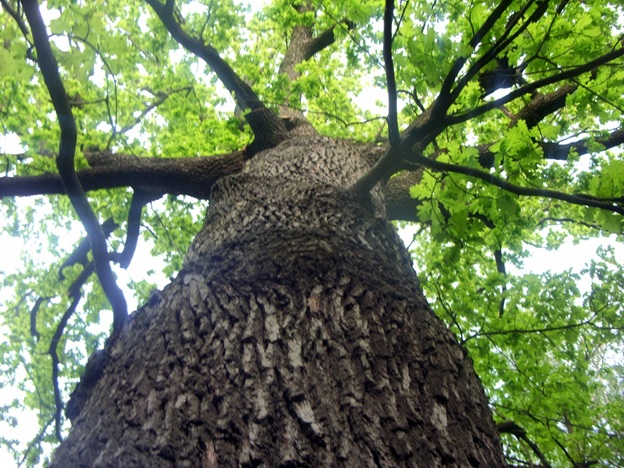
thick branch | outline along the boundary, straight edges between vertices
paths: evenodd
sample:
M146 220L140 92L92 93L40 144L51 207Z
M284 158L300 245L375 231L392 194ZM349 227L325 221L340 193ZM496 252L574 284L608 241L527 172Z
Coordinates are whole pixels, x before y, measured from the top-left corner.
M281 74L286 74L292 82L299 77L299 73L295 69L298 64L311 57L310 52L310 46L313 42L311 26L298 25L293 28L291 39L286 51L278 72ZM312 6L307 2L302 2L294 6L298 13L301 14L312 11Z
M506 25L505 30L492 46L479 58L470 67L457 83L457 84L446 100L449 106L454 103L468 83L479 73L483 70L486 65L496 59L513 41L517 37L531 24L539 20L545 12L548 6L548 0L529 0L512 16ZM522 23L512 34L512 31L520 19L524 17L530 7L533 3L537 3L536 9L532 13L527 20ZM441 113L435 117L443 117ZM447 106L444 112L446 116Z
M86 155L93 168L79 171L77 175L85 191L110 188L125 187L143 188L155 192L165 194L187 195L202 199L208 199L213 185L216 181L225 176L236 173L243 169L244 153L239 150L233 153L211 157L175 158L138 158L127 155L114 155L110 153L92 153ZM0 198L11 196L26 196L64 193L60 177L55 174L45 174L40 176L10 177L0 178Z
M538 94L532 98L530 102L512 118L512 125L514 125L520 120L524 120L528 128L532 128L549 115L564 107L568 96L575 92L578 87L578 84L566 84L554 92L543 94Z
M165 5L156 0L145 0L151 7L158 16L171 35L176 41L190 52L204 60L213 70L219 79L232 95L235 99L239 107L243 110L247 109L256 110L263 109L264 105L256 94L234 71L220 56L216 49L200 40L192 37L187 34L176 20L174 16L174 1L168 0Z
M434 115L446 114L447 110L453 102L451 95L451 90L456 80L457 76L467 61L469 57L458 57L455 61L449 72L445 78L440 91L438 99L434 102ZM512 0L504 0L496 7L471 39L469 44L474 50L483 38L500 18L506 9L513 3Z
M41 16L37 2L29 0L23 0L22 5L31 28L38 57L40 69L49 92L59 123L61 134L59 153L56 159L57 167L66 193L86 230L90 240L97 274L103 289L111 305L114 317L113 324L114 331L120 331L127 317L127 305L122 292L116 283L108 258L106 240L96 217L89 204L75 171L74 164L74 159L77 137L76 127L68 98L59 74L57 64L51 49L45 25Z
M335 28L339 25L334 25L329 28L314 38L309 44L307 48L305 59L306 60L310 59L315 55L331 45L335 42ZM355 23L345 20L342 22L345 26L347 31L351 30L355 27Z
M417 222L420 221L417 215L417 208L420 203L420 201L410 196L410 188L420 183L422 176L422 170L416 171L405 171L389 179L387 183L383 185L383 192L386 205L386 212L388 219Z
M299 77L299 73L295 69L297 65L311 58L315 55L335 42L335 27L343 23L348 31L354 28L355 24L349 20L344 20L332 26L315 37L312 34L312 27L300 25L294 27L291 39L279 69L279 74L286 74L292 82ZM313 11L313 5L309 2L303 2L294 6L299 14Z
M501 423L497 424L497 428L499 431L499 433L508 433L513 435L517 438L526 442L534 453L538 456L542 464L541 466L545 468L550 468L551 466L549 462L548 462L539 448L538 445L528 438L525 430L517 424L512 421L508 421Z

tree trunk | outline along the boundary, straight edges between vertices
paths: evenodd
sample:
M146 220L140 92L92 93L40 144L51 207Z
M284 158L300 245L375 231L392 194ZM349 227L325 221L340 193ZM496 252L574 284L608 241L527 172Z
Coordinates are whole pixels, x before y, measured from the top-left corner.
M220 180L213 190L205 226L192 245L185 266L175 280L134 314L123 332L107 346L103 374L87 395L67 439L57 450L53 466L150 466L183 467L317 465L376 466L504 466L503 455L484 393L469 358L425 302L406 250L383 214L383 201L377 191L370 200L353 199L344 189L368 169L365 147L304 133L252 157L241 173Z

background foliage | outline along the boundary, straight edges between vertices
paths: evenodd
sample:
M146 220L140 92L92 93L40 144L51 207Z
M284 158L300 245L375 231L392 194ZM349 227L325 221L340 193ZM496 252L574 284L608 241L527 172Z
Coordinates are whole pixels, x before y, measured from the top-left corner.
M411 189L418 221L411 231L416 233L411 248L424 290L434 308L469 351L489 397L497 422L516 425L502 436L509 462L525 467L532 463L555 466L624 465L624 394L622 346L624 270L617 258L624 229L623 215L546 198L519 196L466 175L424 170L420 183ZM60 69L79 129L78 168L88 166L82 152L95 149L152 158L210 155L241 149L252 136L230 97L206 65L180 48L147 5L139 1L49 2L43 7ZM303 111L318 130L325 135L381 143L386 136L385 110L375 102L387 86L381 55L383 6L378 1L312 1L317 13L298 14L289 0L275 0L261 8L237 1L177 2L185 30L213 45L265 103L276 106L285 100ZM487 146L493 158L489 173L519 185L621 200L624 195L624 161L618 147L606 149L600 141L621 127L624 89L624 68L620 59L564 82L576 89L565 97L565 105L537 123L515 118L530 101L528 95L471 118L472 109L494 99L477 76L468 82L449 112L464 119L446 129L425 152L439 161L483 169L478 150ZM57 441L53 421L56 409L48 351L60 321L73 299L67 290L82 271L79 264L60 270L82 235L68 200L60 195L23 199L2 198L2 233L24 243L19 269L0 273L2 287L0 369L2 389L13 389L2 402L2 444L23 465L41 464ZM520 10L540 16L506 46L504 56L528 84L589 61L622 45L622 5L603 1L514 1L474 52L467 43L498 3L494 1L402 1L396 6L394 57L401 109L399 123L405 127L434 101L456 57L469 56L464 71L495 43ZM23 176L55 172L54 158L59 142L58 123L35 62L29 34L16 2L4 0L0 23L0 134L19 141L20 151L3 149L4 176ZM142 220L142 236L164 263L164 275L176 275L188 245L201 224L205 203L184 197L169 196L151 204ZM66 401L88 355L102 344L107 332L109 306L94 276L83 288L83 295L59 345L61 394ZM291 83L277 71L294 26L310 24L317 35L335 25L336 42L299 67L300 77ZM526 261L565 244L603 238L603 246L580 271L522 272ZM109 236L110 250L122 250L131 195L130 189L89 192L89 200L101 221L111 218L122 226ZM569 143L584 138L591 152L552 160L538 142ZM19 441L11 431L23 411L36 411L41 433L31 441ZM145 265L145 276L128 285L139 303L148 299L158 274ZM563 84L555 82L539 92L556 92ZM493 60L486 69L493 72L500 63ZM342 21L346 19L357 25L351 30Z

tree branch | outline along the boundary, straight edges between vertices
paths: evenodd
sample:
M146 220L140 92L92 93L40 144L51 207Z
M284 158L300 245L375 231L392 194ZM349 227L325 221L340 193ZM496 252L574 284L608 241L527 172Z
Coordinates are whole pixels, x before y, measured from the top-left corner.
M512 421L507 421L502 423L497 424L497 428L499 431L499 433L509 433L513 435L517 438L527 443L531 449L540 460L544 468L550 468L551 464L547 460L539 448L538 445L528 438L525 430L517 424Z
M566 102L566 98L578 89L578 84L566 84L554 92L543 94L538 94L533 97L526 106L519 111L512 119L511 125L515 125L520 120L524 120L528 128L534 127L547 116L564 107Z
M118 263L122 268L126 269L129 265L135 252L140 231L140 222L143 208L146 204L159 198L163 195L159 193L137 189L133 195L128 215L126 239L122 253L112 255L112 259Z
M491 110L500 107L506 103L512 101L521 96L532 92L546 86L579 76L620 57L624 56L624 47L612 51L584 64L545 78L527 84L517 89L510 92L506 95L470 110L446 117L445 122L448 125L453 125L470 120Z
M311 45L313 41L312 34L312 30L310 26L296 25L293 29L291 38L278 71L279 74L286 74L291 82L300 76L299 72L295 69L298 64L311 57L309 54ZM312 11L312 5L308 2L303 1L292 5L299 14L303 14Z
M77 137L76 126L67 95L59 74L57 64L51 49L45 25L41 16L37 2L33 0L22 0L22 5L31 28L38 57L40 69L49 92L59 123L61 134L59 153L56 159L57 167L65 190L88 235L91 242L96 271L103 289L111 305L113 312L113 328L115 332L120 331L124 324L127 316L127 306L123 293L116 283L108 258L106 241L96 217L88 202L74 168L74 159Z
M49 346L48 353L52 359L52 375L56 410L55 411L55 428L56 436L59 441L63 440L61 432L62 428L62 424L61 417L64 405L62 399L58 380L59 378L59 367L60 361L58 355L58 345L63 334L65 328L69 320L75 311L81 298L80 293L72 297L72 302L63 315L56 329Z
M18 465L18 468L24 465L27 459L30 452L33 448L41 443L45 436L49 426L56 420L53 416L41 429L39 433L31 440L27 447L24 451L21 459Z
M93 168L78 171L77 175L85 191L123 187L141 188L163 194L188 195L200 199L208 199L213 185L221 178L241 171L246 154L240 151L227 154L207 157L171 158L139 158L128 155L114 155L107 152L85 154ZM39 176L5 177L0 178L0 198L7 197L60 194L64 194L60 176L53 174L44 174Z
M467 61L469 57L458 57L455 61L443 82L439 95L434 104L433 109L433 114L438 115L445 114L448 109L453 102L451 95L452 88L456 81L457 76ZM483 38L492 28L507 8L513 3L512 0L505 0L500 2L469 42L472 49L476 48Z
M335 24L314 38L312 40L308 45L305 56L305 60L309 59L334 43L336 38L334 32L338 24ZM344 20L340 23L344 24L347 31L351 31L355 27L355 23L348 20Z
M7 13L14 19L23 35L28 42L28 37L30 33L26 24L24 21L7 0L0 0L0 3Z
M469 340L480 337L486 337L499 335L545 333L577 328L588 325L593 326L592 320L598 315L594 314L588 319L581 322L559 326L531 329L518 329L498 330L485 332L485 331L478 332L471 335L462 340L460 344L464 344ZM613 327L612 330L619 330L619 327Z
M174 16L175 1L169 0L164 5L157 0L145 0L155 12L174 39L187 50L203 60L209 65L226 88L231 93L241 111L248 109L252 111L245 116L256 138L250 147L253 153L275 145L284 140L287 134L284 124L272 110L266 108L254 91L236 73L220 56L217 50L199 39L192 37L185 32Z
M155 12L174 39L187 50L203 60L213 69L219 79L232 95L236 101L237 105L242 109L260 110L264 108L264 105L256 94L234 71L220 56L217 50L213 47L187 34L176 20L174 16L174 11L175 1L169 0L164 5L157 0L145 0Z
M386 213L389 220L399 220L416 222L420 221L417 215L417 207L422 202L410 196L410 188L419 184L422 178L422 169L415 171L405 171L389 179L387 183L382 186L386 207Z
M40 338L40 334L37 329L37 325L36 320L39 309L43 303L51 299L51 297L44 296L37 298L37 299L33 307L30 312L30 334L37 342Z
M590 153L590 143L589 139L582 139L574 142L565 144L559 143L539 141L535 143L542 149L544 155L544 159L553 160L560 160L564 161L568 159L571 151L575 151L580 156ZM624 144L624 128L613 131L604 137L598 137L592 140L593 143L601 144L606 150ZM489 168L494 167L495 152L490 151L491 143L484 145L480 145L476 148L479 154L478 159L481 166L485 168Z
M526 196L536 196L561 200L576 205L599 208L624 215L624 198L620 199L602 199L584 194L568 194L547 189L518 186L498 177L478 169L441 162L433 160L421 155L416 155L409 160L414 163L437 171L458 173L474 177L496 186L514 194Z
M522 6L522 8L513 15L508 22L503 33L489 49L469 67L464 76L458 82L446 101L449 106L454 103L470 80L476 76L489 63L496 59L513 41L517 37L532 23L538 21L543 15L547 9L548 5L548 0L530 0ZM511 32L521 18L523 18L530 7L533 3L537 3L536 9L531 14L527 20L523 22L513 34ZM447 106L444 112L446 116ZM438 117L442 117L441 113Z
M64 281L65 277L62 271L66 268L80 263L84 269L89 261L88 258L88 253L91 249L89 238L85 236L78 244L78 245L70 255L63 263L59 269L58 276L60 281ZM120 226L115 222L113 218L108 218L102 223L101 228L106 238L116 229Z
M111 136L111 140L118 134L126 133L139 124L144 117L151 111L165 102L172 94L185 91L191 92L192 88L191 86L187 86L171 90L167 93L156 93L155 95L156 99L145 107L139 114L139 115L135 117L133 122L128 124L123 127L118 131L114 126L113 128L113 135Z
M390 144L394 147L400 143L400 137L398 125L397 96L396 81L395 77L392 50L393 36L392 29L392 25L394 13L394 0L385 0L384 19L383 44L383 51L384 65L386 76L388 99L388 128Z

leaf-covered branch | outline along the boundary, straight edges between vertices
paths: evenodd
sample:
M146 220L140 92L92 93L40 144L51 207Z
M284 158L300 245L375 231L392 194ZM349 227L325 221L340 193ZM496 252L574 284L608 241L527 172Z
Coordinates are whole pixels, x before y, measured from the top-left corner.
M56 113L60 128L61 136L56 163L63 186L90 239L97 274L103 289L111 305L114 317L113 328L116 332L120 331L124 324L127 316L127 305L122 292L116 283L108 258L106 242L102 230L81 186L74 167L74 159L77 137L77 131L70 104L56 64L48 38L47 31L36 1L23 0L22 5L31 28L38 57L40 69L49 92Z
M511 329L487 331L481 331L474 333L462 340L462 344L475 338L501 335L547 333L577 328L587 326L594 327L598 329L608 329L614 331L621 331L623 327L610 327L606 328L601 326L595 325L594 320L596 317L597 313L594 313L591 317L583 321L559 326L524 329Z
M447 125L453 125L470 120L491 110L497 108L522 96L533 92L541 88L570 79L591 71L616 59L624 56L624 47L620 47L595 59L583 64L539 80L524 85L510 92L504 96L486 103L468 111L462 112L448 116L445 120Z
M418 165L442 172L452 172L471 176L489 183L514 194L526 196L535 196L560 200L577 205L599 208L624 215L624 197L615 199L603 199L585 194L569 194L543 188L538 188L519 186L481 170L469 167L446 163L430 159L421 155L416 155L411 158L412 162Z
M624 144L624 128L621 129L616 129L604 136L599 136L592 139L588 138L581 139L570 143L560 143L540 141L536 142L543 152L544 158L548 160L558 160L565 161L570 157L571 151L580 156L590 153L592 145L598 144L606 150L620 146ZM495 153L490 149L492 144L477 146L479 164L486 168L491 168L494 164Z

